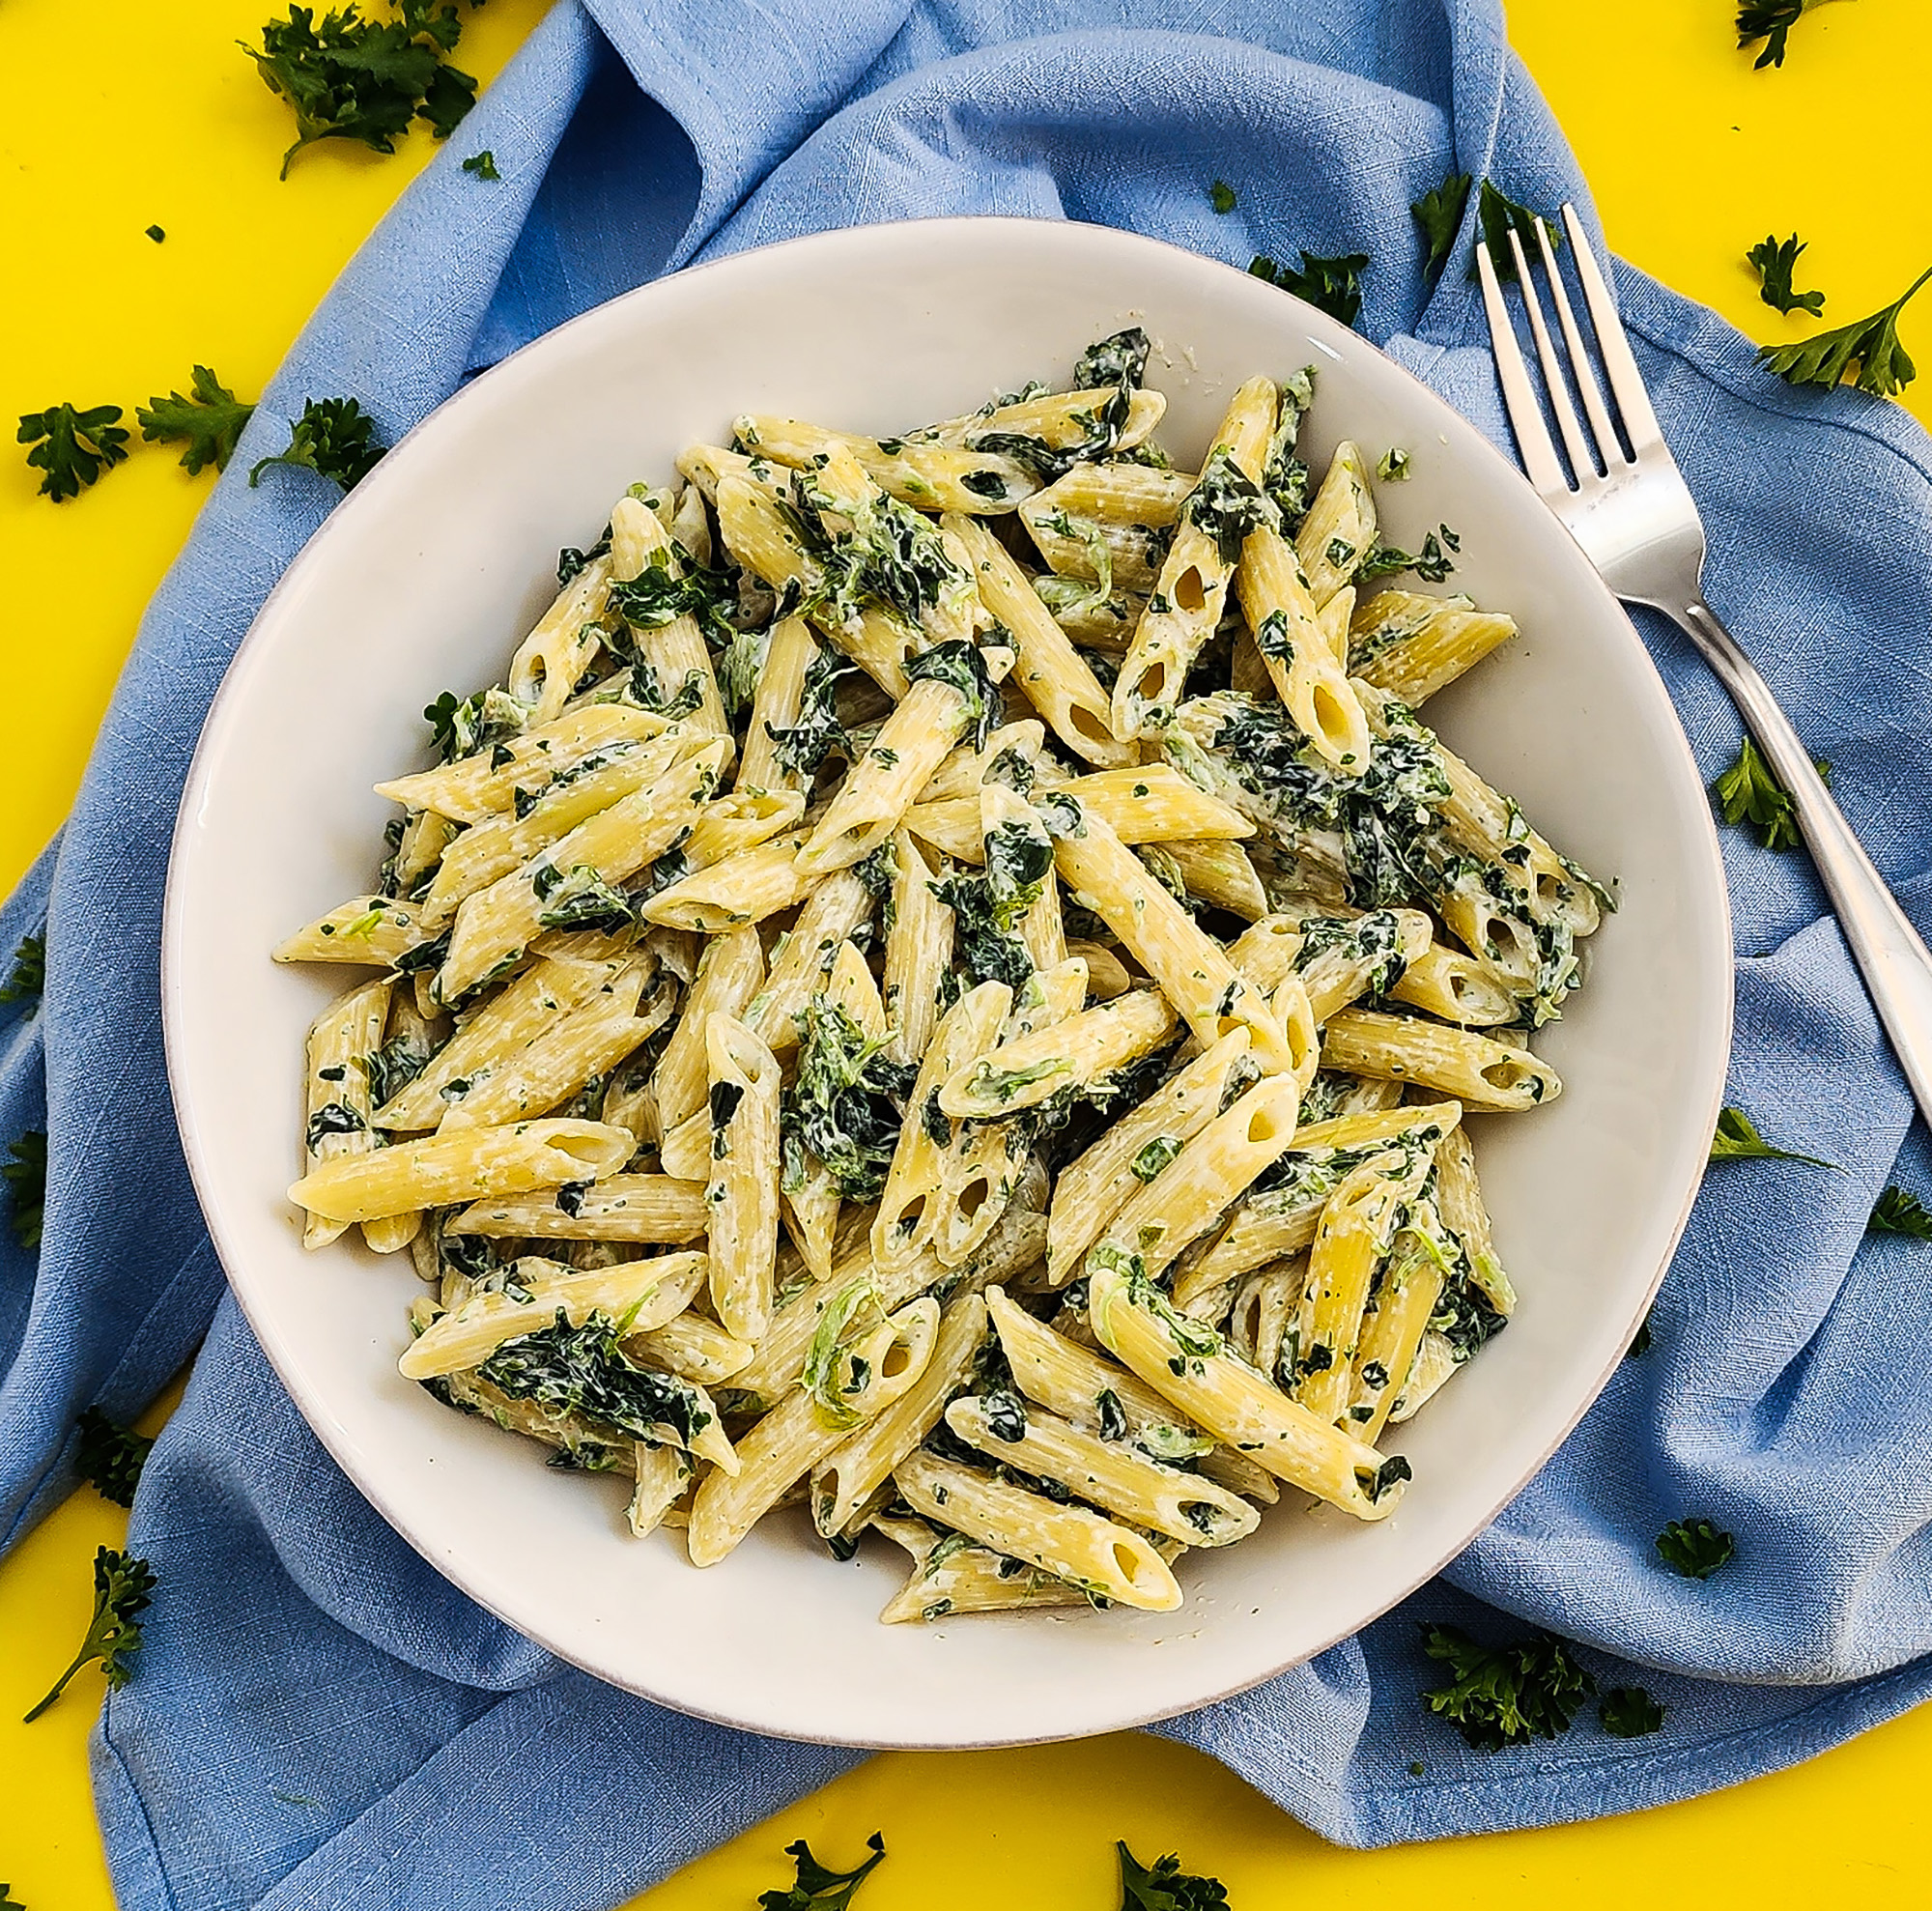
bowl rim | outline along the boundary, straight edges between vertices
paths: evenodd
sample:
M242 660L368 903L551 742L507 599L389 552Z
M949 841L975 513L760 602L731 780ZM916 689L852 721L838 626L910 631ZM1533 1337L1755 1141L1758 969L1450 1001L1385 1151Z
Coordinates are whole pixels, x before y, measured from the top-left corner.
M384 1490L383 1477L356 1464L346 1429L293 1378L299 1361L270 1308L251 1305L249 1283L231 1270L243 1257L224 1219L215 1173L187 1093L183 970L186 928L181 870L247 661L269 641L282 601L301 588L314 565L327 563L350 512L380 508L382 493L408 468L410 446L530 354L551 350L561 336L601 324L696 275L726 274L776 253L806 254L886 244L936 226L991 235L1048 225L1110 243L1179 255L1194 271L1246 280L1240 269L1162 239L1100 222L972 214L829 228L696 262L606 299L530 340L455 389L399 438L367 481L368 496L340 499L291 559L257 610L227 664L200 729L171 832L160 939L163 1037L171 1102L195 1195L227 1284L264 1354L305 1422L370 1508L463 1595L560 1662L656 1705L729 1728L796 1742L872 1750L978 1750L1057 1742L1146 1726L1191 1713L1255 1689L1357 1635L1434 1580L1476 1540L1539 1475L1602 1393L1624 1357L1622 1348L1611 1355L1541 1452L1521 1466L1477 1523L1420 1565L1398 1576L1373 1609L1290 1659L1175 1705L1130 1706L1104 1724L1074 1724L1064 1730L866 1736L779 1727L650 1690L511 1617L469 1560L437 1556ZM1381 347L1292 294L1276 293L1294 304L1314 342L1338 361L1343 351L1371 354L1406 387L1419 414L1446 431L1454 457L1487 462L1538 512L1554 517L1519 469L1477 426ZM1720 1036L1703 1124L1713 1129L1722 1102L1736 1013L1731 907L1717 829L1708 805L1699 805L1693 859L1702 861L1701 901L1717 909L1721 976L1703 979ZM1630 614L1581 551L1570 542L1574 583L1610 613L1641 667L1637 677L1670 714L1662 748L1677 751L1693 783L1702 784L1681 716ZM1676 1253L1702 1184L1702 1169L1690 1176L1632 1325L1644 1318Z

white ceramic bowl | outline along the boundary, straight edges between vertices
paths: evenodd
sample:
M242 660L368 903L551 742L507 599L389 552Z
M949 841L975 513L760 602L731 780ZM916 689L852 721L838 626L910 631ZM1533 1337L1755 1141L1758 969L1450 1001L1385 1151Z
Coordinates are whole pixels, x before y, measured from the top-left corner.
M408 437L327 522L262 610L213 706L180 813L167 902L163 981L171 1077L189 1163L222 1263L265 1350L327 1448L382 1515L458 1586L525 1634L593 1673L678 1709L767 1733L877 1746L962 1748L1089 1734L1169 1716L1257 1683L1361 1628L1459 1554L1548 1458L1612 1371L1662 1275L1697 1184L1721 1090L1730 1023L1730 936L1715 832L1684 736L1632 625L1528 486L1475 430L1358 336L1255 278L1162 243L1098 227L981 218L876 226L797 241L683 272L597 308L478 378ZM547 1470L539 1449L446 1411L395 1372L414 1275L343 1244L308 1257L283 1192L297 1171L304 1028L344 975L272 967L267 952L288 930L371 882L387 808L369 785L424 759L423 705L493 679L553 590L556 549L593 538L614 495L750 409L882 433L971 408L1033 376L1061 376L1088 341L1138 321L1156 340L1150 377L1172 400L1163 438L1181 458L1199 455L1234 385L1254 372L1321 367L1307 442L1409 446L1414 476L1382 492L1392 538L1409 545L1443 519L1463 533L1456 585L1519 618L1523 636L1430 707L1430 718L1564 850L1621 887L1622 908L1595 940L1588 986L1542 1042L1568 1085L1550 1109L1477 1125L1500 1250L1522 1295L1515 1324L1395 1441L1416 1474L1401 1510L1380 1526L1281 1507L1248 1543L1186 1559L1182 1611L1010 1614L886 1629L875 1615L901 1575L895 1548L836 1565L792 1518L770 1519L723 1565L697 1572L668 1537L631 1540L613 1484Z

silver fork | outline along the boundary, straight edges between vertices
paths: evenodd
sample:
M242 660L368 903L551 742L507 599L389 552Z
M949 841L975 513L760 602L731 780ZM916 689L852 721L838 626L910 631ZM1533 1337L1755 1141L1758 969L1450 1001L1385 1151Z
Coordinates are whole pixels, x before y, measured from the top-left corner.
M1535 221L1540 257L1565 350L1553 340L1519 233L1508 234L1532 335L1574 483L1556 453L1487 244L1477 242L1477 264L1505 404L1528 478L1620 599L1654 606L1686 632L1720 680L1775 774L1791 795L1798 824L1922 1115L1932 1123L1932 956L1865 853L1758 670L1704 600L1700 582L1707 541L1697 507L1661 433L1606 281L1572 205L1561 211L1605 372L1631 451L1627 454L1585 348L1544 221ZM1573 385L1589 424L1588 441L1572 399Z

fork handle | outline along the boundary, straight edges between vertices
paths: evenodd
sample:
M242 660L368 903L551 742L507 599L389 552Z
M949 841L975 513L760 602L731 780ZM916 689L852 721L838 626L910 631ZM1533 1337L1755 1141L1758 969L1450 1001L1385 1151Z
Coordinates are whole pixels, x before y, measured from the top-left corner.
M1932 1125L1932 956L1851 829L1796 731L1754 665L1709 606L1699 596L1684 606L1660 605L1690 637L1719 678L1776 777L1790 793L1800 829L1922 1116Z

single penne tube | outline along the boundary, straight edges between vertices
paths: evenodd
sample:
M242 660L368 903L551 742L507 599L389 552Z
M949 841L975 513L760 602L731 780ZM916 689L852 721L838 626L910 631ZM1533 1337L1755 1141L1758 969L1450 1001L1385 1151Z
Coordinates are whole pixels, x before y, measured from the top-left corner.
M497 1069L513 1065L518 1055L606 985L619 972L620 961L569 958L539 959L479 1007L396 1095L375 1111L373 1126L389 1130L430 1129L439 1126L453 1101L463 1098Z
M1349 647L1349 630L1357 592L1354 585L1345 585L1323 604L1318 613L1318 623L1338 666L1346 669Z
M1228 947L1227 954L1232 964L1265 993L1270 993L1290 975L1294 973L1303 941L1300 916L1276 912L1257 920Z
M676 1501L682 1497L696 1476L696 1468L682 1450L670 1444L638 1441L633 1444L634 1491L626 1514L632 1535L641 1538L658 1529Z
M543 1119L494 1128L473 1128L409 1141L323 1164L289 1189L290 1201L329 1220L359 1221L525 1193L536 1188L602 1179L622 1170L636 1147L629 1130L603 1124L564 1119Z
M1516 1021L1522 1011L1506 975L1480 957L1433 940L1428 948L1413 956L1388 993L1394 999L1439 1019L1466 1027L1492 1027Z
M515 1263L518 1283L529 1298L521 1300L504 1291L473 1293L460 1307L443 1314L408 1347L397 1365L404 1378L418 1381L479 1366L504 1342L550 1326L560 1309L573 1326L582 1326L594 1312L610 1316L621 1338L649 1332L683 1313L705 1281L707 1269L703 1254L688 1253L627 1262L592 1271L580 1271L554 1261L529 1256Z
M846 944L872 913L874 899L863 879L848 868L820 880L810 891L782 944L772 950L765 984L747 1009L744 1020L779 1054L788 1054L798 1043L797 1020L829 971L839 948Z
M644 920L669 927L714 935L748 927L799 904L811 884L797 863L797 852L804 840L802 832L791 831L731 855L656 891L640 906Z
M1400 1395L1444 1287L1444 1269L1426 1230L1400 1234L1375 1292L1373 1307L1362 1324L1350 1379L1345 1423L1356 1437L1372 1444L1379 1436Z
M659 1326L627 1336L627 1349L639 1362L709 1387L726 1383L751 1361L754 1349L704 1317L688 1309Z
M563 585L551 607L518 646L506 680L510 694L530 710L532 723L542 725L556 719L601 643L600 620L608 613L611 569L609 556L592 557L569 584Z
M671 1001L667 994L650 1013L639 1013L639 1000L646 978L642 966L633 965L619 972L584 1002L563 1015L527 1047L469 1084L465 1095L449 1099L438 1132L495 1126L549 1113L596 1078L606 1075L651 1036L670 1013Z
M1167 999L1155 989L1138 989L1077 1013L1065 1020L1000 1046L963 1066L941 1087L941 1111L955 1119L991 1122L1034 1106L1068 1089L1083 1089L1159 1046L1177 1027L1179 1018Z
M514 809L516 789L546 785L591 758L622 743L647 741L664 733L670 727L668 718L618 703L590 704L546 723L537 724L501 742L440 767L376 784L375 791L410 809L428 810L468 825Z
M851 767L797 856L799 870L810 879L858 863L893 834L923 785L976 716L974 702L952 683L924 676L912 684L858 762Z
M1037 972L1058 968L1068 959L1063 909L1058 883L1050 878L1042 882L1021 919L1019 927L1020 939ZM982 829L982 841L991 831ZM982 818L986 809L982 802Z
M1275 527L1264 525L1247 534L1236 578L1236 591L1257 649L1281 702L1319 755L1340 771L1352 774L1368 764L1371 739L1368 724L1359 701L1318 619L1320 614L1293 547Z
M1036 578L1034 586L1048 604L1056 619L1078 647L1113 658L1124 655L1147 606L1147 592L1127 590L1102 592L1096 585L1089 586L1082 580Z
M688 721L694 730L722 736L729 732L708 646L696 619L688 612L666 617L661 610L645 613L622 586L635 585L654 570L672 580L682 576L683 564L665 523L637 499L627 496L612 506L611 598L613 608L630 628L639 654L654 672L661 690L668 696L696 697Z
M1199 480L1196 474L1132 463L1079 463L1032 499L1028 515L1037 516L1057 511L1096 524L1162 528L1178 523L1187 497Z
M1294 539L1295 556L1318 612L1346 585L1376 547L1378 526L1367 464L1357 443L1345 439L1337 443L1327 470Z
M1190 493L1143 617L1122 665L1112 697L1111 727L1117 737L1133 738L1164 727L1180 696L1188 670L1219 621L1245 530L1276 510L1259 487L1279 409L1275 383L1264 377L1249 380L1234 394L1204 466L1199 485Z
M809 467L819 454L840 449L854 457L873 482L896 499L926 512L991 514L1009 511L1039 488L1037 481L1012 458L913 439L881 441L770 414L744 414L733 421L733 437L751 452L788 466Z
M692 826L688 840L671 852L680 867L695 870L727 861L772 840L788 838L802 821L806 805L799 791L738 791L706 801Z
M755 1344L771 1323L777 1243L780 1163L780 1068L768 1045L741 1020L715 1013L705 1027L712 1167L704 1196L710 1211L711 1297L720 1324L735 1337Z
M701 1186L660 1174L618 1174L586 1187L471 1205L445 1223L444 1233L500 1238L646 1243L676 1243L695 1240L707 1231L708 1212Z
M754 690L738 770L737 789L804 790L807 780L803 772L787 766L780 755L778 737L798 724L807 672L820 653L808 621L800 615L782 617L773 626Z
M617 745L609 760L543 790L523 813L504 813L465 829L446 849L422 904L422 918L425 927L438 931L450 920L462 899L507 874L614 803L655 784L679 756L702 741L696 732L678 726L649 743Z
M1257 834L1254 823L1230 805L1199 787L1168 764L1151 763L1085 774L1055 784L1107 821L1124 842L1137 843L1247 839Z
M1306 1258L1295 1257L1272 1263L1244 1278L1235 1287L1235 1297L1223 1331L1233 1352L1275 1383L1282 1385L1281 1357L1285 1338L1295 1318L1307 1286Z
M921 790L921 801L938 801L971 796L975 801L991 766L1003 762L1016 771L1010 781L1024 782L1019 766L1038 777L1052 775L1054 767L1044 748L1045 727L1038 719L1031 717L1000 725L989 730L982 745L966 738L956 746Z
M1067 957L1077 957L1086 963L1088 972L1088 994L1090 1001L1112 1000L1135 985L1135 978L1110 946L1075 937L1065 944Z
M1562 1091L1561 1079L1548 1064L1534 1055L1466 1030L1447 1028L1409 1017L1353 1009L1333 1015L1322 1031L1322 1065L1350 1073L1378 1076L1454 1097L1470 1108L1487 1112L1519 1112L1552 1101Z
M1250 923L1267 914L1268 903L1264 889L1242 844L1225 840L1197 841L1168 841L1159 846L1189 895Z
M721 481L728 475L765 484L776 492L789 481L789 471L766 461L722 446L699 442L687 446L675 460L676 469L702 499L715 505Z
M1011 1006L1011 991L1005 984L989 981L968 991L940 1018L920 1066L870 1235L873 1263L882 1270L911 1265L930 1242L945 1207L939 1195L943 1165L954 1139L953 1126L937 1103L940 1090L956 1070L996 1045L998 1031Z
M1182 1603L1181 1591L1165 1560L1145 1537L1097 1514L1052 1500L920 1449L906 1456L893 1477L912 1509L997 1551L1065 1580L1091 1595L1143 1610L1172 1612Z
M1197 1547L1224 1546L1253 1531L1260 1520L1254 1507L1225 1487L1149 1459L1124 1442L1104 1440L1037 1408L1030 1411L1009 1393L989 1398L967 1396L952 1400L944 1412L949 1429L966 1443L1035 1477L1058 1482L1083 1500L1138 1527Z
M412 895L440 865L440 858L457 833L459 827L448 818L425 810L408 813L394 855L392 888L400 895Z
M1090 1318L1100 1342L1139 1377L1208 1432L1282 1480L1367 1522L1380 1521L1395 1509L1409 1472L1406 1460L1388 1458L1291 1400L1262 1376L1225 1352L1219 1333L1175 1311L1150 1283L1134 1281L1115 1269L1095 1273L1090 1291Z
M894 837L891 890L886 908L883 1005L890 1026L886 1046L889 1058L902 1065L918 1064L928 1048L937 1023L939 988L953 953L954 914L934 893L932 869L909 832L901 828Z
M1460 1243L1466 1263L1466 1277L1480 1288L1489 1305L1506 1320L1515 1312L1517 1294L1496 1254L1487 1204L1480 1186L1472 1146L1466 1133L1459 1127L1443 1138L1436 1155L1438 1184L1435 1199L1442 1222Z
M271 958L279 962L327 961L389 968L432 939L418 905L398 898L362 895L336 906L276 946Z
M692 1563L706 1567L725 1557L782 1495L836 1450L860 1421L874 1417L918 1383L930 1357L939 1321L938 1303L923 1297L891 1315L882 1337L868 1338L865 1355L833 1356L829 1387L797 1389L763 1415L733 1444L741 1466L735 1477L716 1471L701 1481L693 1502L687 1539ZM854 1369L863 1357L867 1369L862 1383ZM828 1411L827 1399L838 1401L837 1411Z
M1293 1146L1273 1177L1280 1184L1248 1195L1207 1252L1176 1277L1176 1303L1187 1310L1203 1296L1290 1255L1301 1253L1314 1241L1325 1203L1352 1169L1386 1153L1392 1143L1431 1149L1461 1123L1461 1104L1450 1101L1346 1116L1298 1129Z
M691 823L730 755L729 740L717 737L674 764L654 786L637 791L586 821L516 870L464 899L458 907L446 956L437 976L437 991L443 1002L452 1004L519 954L545 928L583 926L582 900L598 901L670 847Z
M873 1519L870 1526L910 1553L914 1563L908 1581L879 1613L881 1623L935 1622L956 1613L1049 1607L1088 1607L1087 1595L1065 1581L978 1545L960 1543L963 1535L943 1534L923 1521L884 1517Z
M749 924L709 937L675 1027L650 1078L663 1132L672 1129L704 1108L708 1086L705 1033L711 1015L741 1016L765 978L763 950L756 928Z
M1049 449L1064 450L1091 441L1098 406L1112 397L1113 387L1083 387L1066 391L1034 396L926 428L916 436L944 443L972 443L990 434L1037 438ZM1126 418L1113 442L1114 450L1127 450L1141 443L1157 427L1166 408L1165 394L1142 386L1129 393Z
M1352 674L1415 709L1517 634L1517 625L1510 616L1476 610L1466 598L1443 599L1399 589L1378 591L1355 607L1350 621L1350 670Z
M1249 1048L1249 1034L1243 1027L1223 1038L1137 1105L1117 1119L1084 1154L1066 1165L1055 1183L1048 1213L1047 1283L1062 1287L1077 1273L1088 1249L1131 1194L1156 1178L1216 1113L1235 1071Z
M965 1383L987 1334L986 1303L980 1296L969 1294L954 1300L941 1316L930 1357L915 1383L814 1467L810 1502L816 1530L826 1538L838 1537L855 1525L900 1462L925 1440L944 1414L947 1401Z
M725 473L718 479L715 501L724 541L740 562L783 597L788 585L813 597L823 584L822 567L807 553L779 501L751 477ZM906 638L882 612L861 611L851 621L830 629L819 626L840 651L856 663L895 699L905 695L903 665Z
M1147 870L1101 818L1076 803L1077 822L1055 832L1056 867L1069 891L1095 913L1167 995L1204 1045L1210 1045L1237 1025L1249 1029L1255 1057L1268 1070L1293 1074L1309 1060L1292 1045L1291 1033L1254 986L1239 975L1225 954Z
M1091 669L1057 623L1005 546L989 530L968 518L950 514L941 524L957 539L973 564L981 601L1013 639L1018 656L1010 680L1066 746L1082 758L1105 766L1131 762L1133 752L1111 732L1109 699Z
M1151 1182L1134 1191L1104 1228L1087 1265L1110 1247L1139 1258L1151 1273L1158 1274L1188 1245L1214 1225L1231 1206L1293 1142L1300 1089L1293 1077L1269 1076L1250 1088L1224 1112L1210 1119Z
M307 1173L341 1155L366 1153L374 1148L370 1080L373 1061L384 1041L395 983L387 978L369 983L329 1004L307 1033L303 1163ZM310 1214L305 1223L302 1245L313 1250L338 1238L346 1225Z
M1338 1420L1347 1411L1363 1318L1376 1274L1387 1259L1408 1208L1422 1193L1433 1166L1434 1147L1422 1147L1373 1158L1351 1171L1325 1202L1310 1252L1308 1283L1312 1303L1309 1342L1300 1351L1301 1377L1295 1397L1320 1419Z

